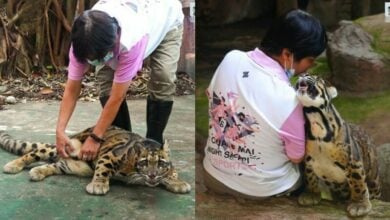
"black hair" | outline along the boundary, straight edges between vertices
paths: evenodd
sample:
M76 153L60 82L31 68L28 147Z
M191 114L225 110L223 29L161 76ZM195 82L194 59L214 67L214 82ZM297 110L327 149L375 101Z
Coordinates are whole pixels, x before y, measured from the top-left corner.
M303 58L311 56L316 57L324 51L327 45L327 38L325 29L318 20L306 12L298 9L294 9L286 13L285 15L278 18L267 31L260 45L261 50L270 55L280 55L284 47L287 48L290 52L294 54L294 60L298 61Z
M95 59L102 60L109 51L114 49L115 45L116 37L119 26L115 18L111 17L106 13L101 11L96 11L86 10L81 15L76 18L73 24L71 36L71 40L73 48L73 52L76 58L80 62L85 63L86 59L95 60Z

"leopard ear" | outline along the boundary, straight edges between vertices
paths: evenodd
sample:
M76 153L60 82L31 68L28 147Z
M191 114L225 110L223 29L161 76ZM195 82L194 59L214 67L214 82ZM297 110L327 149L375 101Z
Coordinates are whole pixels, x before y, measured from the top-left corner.
M166 152L169 152L170 151L169 146L169 144L167 139L165 139L164 142L163 147L162 145L162 149Z
M334 98L337 97L338 93L336 88L332 86L326 88L329 95L332 100Z
M141 149L145 147L145 145L141 142L135 142L134 146L128 150L133 150L137 153L135 154L139 154L141 153Z

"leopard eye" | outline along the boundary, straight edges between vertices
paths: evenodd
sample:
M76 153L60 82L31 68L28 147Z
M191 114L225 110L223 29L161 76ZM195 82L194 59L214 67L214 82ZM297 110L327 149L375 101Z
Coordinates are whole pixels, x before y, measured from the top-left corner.
M148 161L146 160L142 160L138 162L138 166L139 166L143 167L148 165Z
M168 166L168 162L167 162L164 160L159 160L158 163L159 168L160 167L164 167Z

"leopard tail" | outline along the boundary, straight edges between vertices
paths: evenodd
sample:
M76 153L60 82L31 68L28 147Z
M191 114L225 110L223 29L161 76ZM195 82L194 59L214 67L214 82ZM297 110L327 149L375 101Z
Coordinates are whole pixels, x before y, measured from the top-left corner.
M55 146L52 144L43 143L35 142L31 142L19 140L13 138L8 134L3 131L0 131L0 147L9 152L18 155L23 155L32 151L40 146L44 145L45 146Z

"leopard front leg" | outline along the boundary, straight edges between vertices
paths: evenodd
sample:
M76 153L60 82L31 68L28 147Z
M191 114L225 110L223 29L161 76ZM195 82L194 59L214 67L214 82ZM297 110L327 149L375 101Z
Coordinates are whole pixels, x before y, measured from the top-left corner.
M174 193L186 193L190 192L191 188L191 185L188 183L178 178L178 175L175 169L172 169L167 177L162 180L161 183L162 184L170 191Z
M351 193L351 203L348 205L347 210L350 216L354 217L359 216L367 215L370 211L372 206L369 197L369 191L365 179L366 178L365 173L362 162L353 160L351 163L349 169L348 182Z
M105 154L101 155L103 156L99 156L92 181L87 185L86 190L89 194L99 195L103 195L107 193L109 190L109 180L111 176L115 173L116 167L115 165L118 164L116 161L112 161L116 158L114 156L110 155L112 153L109 153Z
M26 154L19 158L9 162L3 167L3 172L6 173L10 173L12 174L17 173L24 169L27 166L35 162L42 161L46 161L54 159L57 155L55 145L53 145L37 143L38 144L33 144L33 148L35 145L35 149L29 153Z
M308 163L305 164L304 175L306 188L304 192L300 195L298 199L298 203L305 206L310 205L316 205L320 202L321 198L321 194L318 183L318 178L313 171L312 166ZM306 162L308 162L307 158L306 157Z

